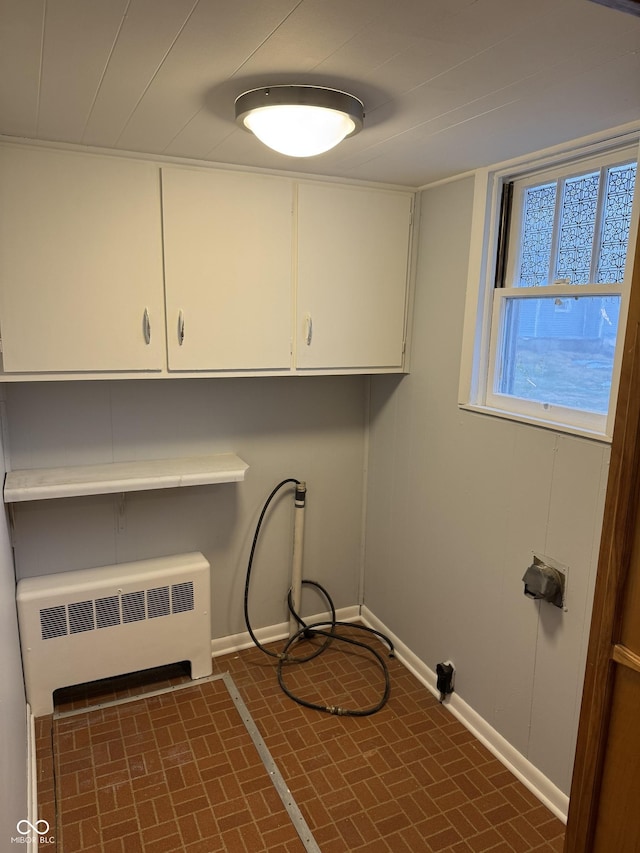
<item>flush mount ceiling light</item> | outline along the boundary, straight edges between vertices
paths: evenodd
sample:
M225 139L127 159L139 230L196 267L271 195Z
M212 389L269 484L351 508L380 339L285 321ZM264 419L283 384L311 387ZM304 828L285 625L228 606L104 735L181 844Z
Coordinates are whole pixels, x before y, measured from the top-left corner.
M354 135L363 127L364 107L360 99L341 91L315 86L279 85L251 90L239 96L235 102L236 122L244 128L254 133L264 144L285 155L299 157L309 157L328 151L348 136Z

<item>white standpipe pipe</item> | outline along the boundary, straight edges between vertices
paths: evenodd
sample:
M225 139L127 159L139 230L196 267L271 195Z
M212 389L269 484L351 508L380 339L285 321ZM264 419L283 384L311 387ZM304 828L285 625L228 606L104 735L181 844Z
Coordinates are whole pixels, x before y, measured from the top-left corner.
M291 599L293 607L296 613L300 614L302 579L302 567L306 486L305 481L296 485L294 511L294 524L291 593ZM289 625L289 637L293 637L301 627L291 613Z

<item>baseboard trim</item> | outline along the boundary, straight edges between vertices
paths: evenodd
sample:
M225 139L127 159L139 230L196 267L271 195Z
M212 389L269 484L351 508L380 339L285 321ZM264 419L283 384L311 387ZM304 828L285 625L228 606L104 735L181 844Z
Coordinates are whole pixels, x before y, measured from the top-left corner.
M566 824L569 802L569 798L516 749L469 705L454 692L443 704L450 712L554 814ZM396 656L435 697L440 698L436 685L436 674L422 661L363 605L361 615L362 621L369 627L382 632L393 641Z
M37 763L35 725L35 717L32 712L30 705L26 702L26 724L27 746L27 809L28 815L27 819L32 828L36 826L38 819ZM30 841L34 850L38 848L38 836L34 828L27 837Z
M215 657L249 648L254 644L248 631L215 639L211 641L212 656ZM260 643L265 644L285 639L289 636L289 621L253 630ZM360 619L360 607L356 605L336 610L337 621L352 622ZM330 614L324 613L303 618L310 624L330 619Z

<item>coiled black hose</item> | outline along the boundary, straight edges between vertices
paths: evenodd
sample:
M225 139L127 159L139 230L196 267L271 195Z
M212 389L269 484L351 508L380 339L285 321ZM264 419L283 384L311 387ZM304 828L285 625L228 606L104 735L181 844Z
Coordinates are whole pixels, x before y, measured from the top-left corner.
M280 490L290 483L299 485L300 481L294 478L287 478L278 483L266 500L257 523L247 567L244 595L244 614L246 627L253 642L263 653L278 660L277 676L280 687L287 696L300 705L321 712L343 716L365 717L376 713L386 704L390 693L390 679L387 665L383 657L372 647L351 637L344 636L335 631L339 627L346 627L364 632L377 637L388 647L390 657L394 657L394 648L390 639L380 632L363 625L338 621L334 605L329 593L316 581L302 579L302 584L315 587L327 601L331 616L330 621L321 621L307 625L293 607L292 590L288 590L288 608L301 629L289 638L281 652L272 651L259 642L251 626L249 615L249 590L255 552L264 518L271 503ZM362 649L371 654L379 665L383 673L384 687L380 700L371 707L363 709L351 709L330 705L322 705L307 701L295 695L284 683L284 673L286 665L297 665L305 663L317 657L334 641ZM293 655L292 650L301 639L309 639L316 636L323 637L324 641L310 653L300 657Z

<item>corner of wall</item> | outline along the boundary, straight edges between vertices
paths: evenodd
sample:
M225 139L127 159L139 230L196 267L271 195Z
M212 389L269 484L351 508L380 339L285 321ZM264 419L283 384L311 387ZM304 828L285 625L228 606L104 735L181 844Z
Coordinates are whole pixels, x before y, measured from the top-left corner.
M522 783L557 817L566 824L569 801L568 797L503 737L480 715L458 695L454 693L444 706ZM439 697L436 685L436 674L364 606L362 610L362 620L367 626L383 633L390 638L393 643L396 657L434 696Z

